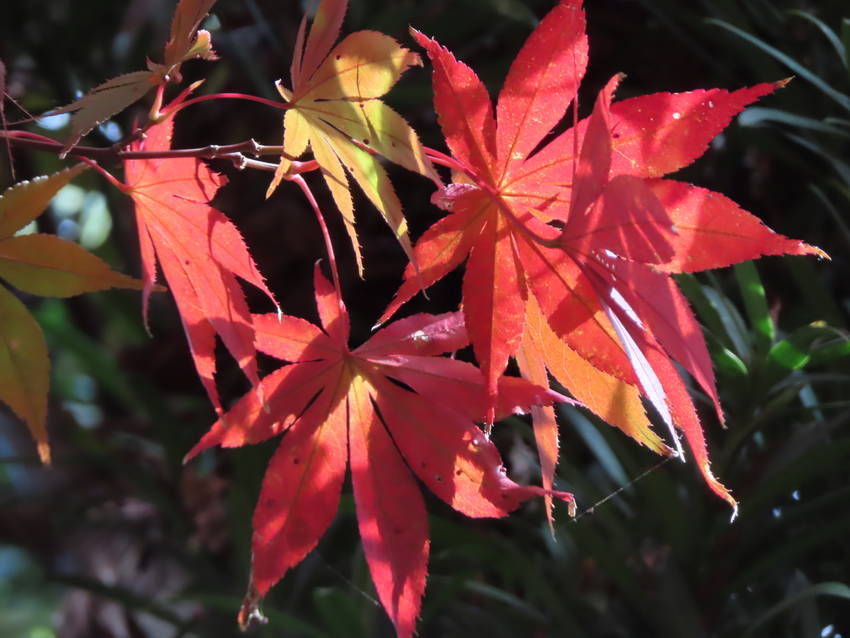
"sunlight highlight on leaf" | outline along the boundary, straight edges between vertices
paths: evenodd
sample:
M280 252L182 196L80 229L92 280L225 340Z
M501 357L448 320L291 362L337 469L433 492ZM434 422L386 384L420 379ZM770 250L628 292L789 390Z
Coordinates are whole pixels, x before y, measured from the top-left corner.
M270 196L287 176L292 160L302 155L309 145L318 161L335 202L345 221L361 278L364 268L354 222L354 212L347 178L340 172L340 165L350 175L380 212L411 260L413 252L400 201L378 157L363 150L361 146L439 183L439 179L416 134L402 118L378 99L388 92L410 66L422 64L419 56L398 44L395 40L378 32L362 31L348 35L331 50L331 46L338 36L347 4L347 0L322 0L308 37L302 60L297 46L292 68L292 91L278 83L278 91L290 107L284 118L283 156L266 194Z

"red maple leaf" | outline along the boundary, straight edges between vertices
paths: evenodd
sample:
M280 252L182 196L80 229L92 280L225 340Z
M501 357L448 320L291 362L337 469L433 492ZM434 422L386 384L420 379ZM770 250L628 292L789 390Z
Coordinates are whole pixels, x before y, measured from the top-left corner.
M378 595L401 637L413 635L426 579L429 540L426 512L414 475L456 510L472 517L503 517L522 501L537 495L553 495L573 503L572 495L517 484L507 478L497 449L472 421L483 419L488 401L481 373L472 364L437 356L469 344L460 313L410 316L375 333L366 343L351 351L348 346L349 318L341 298L316 266L315 277L316 300L322 328L294 316L256 315L257 347L267 354L292 362L262 379L269 410L265 411L255 393L248 393L225 414L190 452L187 459L212 446L232 447L255 443L286 432L267 469L254 518L252 582L240 615L240 623L255 615L260 597L316 545L336 512L346 465L350 461L358 521L365 554ZM499 385L498 415L507 414L567 398L518 378L503 377Z
M274 298L256 267L239 232L226 216L208 204L227 180L196 158L125 160L126 191L134 201L143 268L143 314L146 326L149 296L156 280L156 264L158 260L177 305L198 374L217 412L222 412L214 377L216 371L215 338L217 333L253 385L259 384L252 318L237 276L261 289L274 303ZM144 139L133 143L131 150L161 151L170 149L173 121L172 116L150 128Z
M422 235L414 250L420 272L407 268L404 282L381 320L387 319L408 299L468 259L463 282L463 313L493 402L501 373L522 342L528 304L532 299L560 340L598 371L591 393L604 391L587 405L599 413L620 388L610 378L643 391L669 425L681 428L711 489L735 504L725 488L710 474L703 434L692 403L670 357L678 361L714 400L722 419L711 364L701 331L683 296L665 273L713 268L766 254L824 254L816 248L775 234L724 196L678 182L653 179L687 165L704 152L711 139L747 104L782 84L762 84L730 93L720 89L677 94L663 93L611 103L618 76L601 91L592 115L538 150L537 146L566 113L585 72L588 48L581 0L563 0L541 22L513 62L494 113L488 92L473 71L432 39L412 33L432 61L435 106L452 157L436 158L454 169L456 182L435 194L434 202L451 212ZM545 351L532 347L523 354L524 369L552 367ZM649 429L632 418L623 429L650 445ZM539 447L550 451L557 445L552 426L538 429ZM577 396L581 389L565 383Z

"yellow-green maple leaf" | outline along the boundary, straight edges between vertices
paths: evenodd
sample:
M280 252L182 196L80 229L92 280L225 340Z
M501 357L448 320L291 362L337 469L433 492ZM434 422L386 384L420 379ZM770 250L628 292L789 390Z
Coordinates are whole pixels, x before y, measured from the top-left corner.
M60 156L62 157L96 126L119 113L146 95L151 90L166 81L181 82L180 65L191 58L216 59L209 32L197 29L201 21L207 14L216 0L180 0L174 12L169 39L164 48L164 64L158 64L148 60L148 70L131 72L105 81L72 103L50 111L46 115L71 114L71 132Z
M349 35L331 49L338 35L347 4L347 0L322 0L304 46L305 22L301 25L291 68L292 91L278 83L278 90L290 107L284 118L283 152L280 164L266 194L270 196L290 169L292 160L300 156L310 147L342 216L353 245L359 271L362 276L363 266L355 228L354 212L347 174L353 178L389 224L406 253L412 258L412 249L401 205L386 172L380 162L379 156L440 182L415 132L404 119L379 99L386 94L410 66L421 65L420 57L402 46L391 37L374 31L360 31Z
M55 194L72 179L87 168L84 163L72 168L15 185L0 195L0 277L15 287L30 294L63 297L114 287L141 288L142 282L113 271L106 263L74 244L54 236L40 234L15 236L15 232L41 214ZM50 463L50 452L46 428L47 400L50 367L46 343L40 327L16 296L0 284L0 397L28 426L37 444L39 455L44 463Z

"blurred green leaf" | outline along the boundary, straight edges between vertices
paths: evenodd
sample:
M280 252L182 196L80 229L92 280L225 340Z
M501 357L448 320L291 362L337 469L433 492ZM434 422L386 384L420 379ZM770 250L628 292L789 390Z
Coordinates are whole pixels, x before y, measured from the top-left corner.
M719 318L725 332L734 348L734 350L743 360L748 362L752 360L752 352L746 324L734 304L721 292L722 288L718 279L713 273L709 272L707 276L712 285L703 287L704 293Z
M795 9L788 11L788 14L800 17L808 21L817 27L826 38L835 50L842 63L846 66L848 65L847 50L840 38L832 29L816 16L810 13Z
M733 345L727 334L720 316L699 280L692 274L676 274L675 279L693 307L700 321L707 329L710 334L724 347L729 348Z
M756 331L756 347L759 352L766 352L774 341L776 334L773 320L770 315L763 284L753 261L745 261L734 266L734 271L738 282L749 321Z
M748 373L748 369L746 365L735 353L728 349L721 346L712 350L712 357L719 371L726 375L734 377L746 377Z
M614 485L627 485L628 477L618 459L595 426L591 423L589 419L577 409L565 404L558 404L558 412L572 423L585 443L593 452L605 470Z
M850 97L833 88L821 78L803 66L791 57L757 37L733 25L723 21L709 18L707 23L716 25L734 34L740 38L752 44L786 66L793 72L812 84L845 109L850 111Z
M530 28L534 28L537 23L537 18L534 13L525 3L520 0L476 0L476 4L487 9L497 15L513 20Z
M321 619L334 638L359 638L365 634L361 617L356 601L349 595L337 589L325 588L317 588L313 593L313 600L319 612Z
M850 165L842 158L826 148L822 144L796 134L788 133L787 137L800 145L825 159L839 175L846 184L850 187Z
M763 381L771 386L778 382L792 372L803 368L810 362L814 353L826 349L826 354L822 355L826 361L832 361L850 351L847 340L834 329L820 322L796 329L791 335L772 346L766 358L763 373Z
M798 605L802 602L813 597L824 596L835 597L850 600L850 587L841 582L828 582L814 585L804 590L791 595L772 607L752 624L742 637L747 638L751 636L761 627L776 616Z
M818 185L814 184L809 184L809 188L822 204L829 214L836 226L838 230L840 230L846 244L850 249L850 228L842 213L832 202ZM850 198L848 198L848 204L850 204Z
M798 115L778 109L762 107L749 107L738 116L738 122L741 126L750 127L761 126L769 122L778 123L792 127L796 127L850 139L850 131L846 131L823 120Z

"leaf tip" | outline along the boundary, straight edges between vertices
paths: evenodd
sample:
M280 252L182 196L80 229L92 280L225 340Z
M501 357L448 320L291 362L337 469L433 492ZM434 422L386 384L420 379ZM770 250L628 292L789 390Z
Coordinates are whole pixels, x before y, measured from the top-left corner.
M824 251L818 247L806 244L802 244L808 253L813 255L820 259L832 261L831 257Z
M38 454L43 465L46 466L50 466L52 461L51 456L51 452L49 444L47 441L39 441L37 444Z
M709 462L707 460L702 463L702 472L711 489L719 496L725 500L733 509L730 520L730 523L736 519L738 514L738 504L727 488L723 484L719 482L713 474L710 468Z
M268 624L268 618L264 615L260 609L260 603L263 597L252 582L246 593L237 616L237 620L240 631L244 632L256 624Z
M429 37L424 35L421 31L411 26L409 28L409 32L412 38L422 47L427 49L429 44L433 41Z

